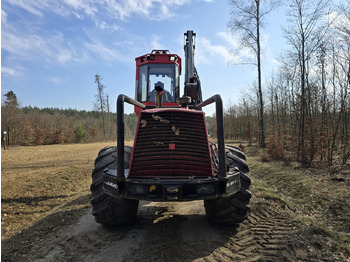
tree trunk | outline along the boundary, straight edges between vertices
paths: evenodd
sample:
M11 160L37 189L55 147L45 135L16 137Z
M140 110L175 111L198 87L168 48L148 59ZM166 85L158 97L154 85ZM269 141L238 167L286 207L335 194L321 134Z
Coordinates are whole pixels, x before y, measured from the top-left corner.
M258 77L258 87L259 107L259 119L260 137L260 141L259 143L261 147L265 148L266 146L265 142L264 121L264 112L263 97L262 93L261 72L261 58L260 37L260 12L260 0L256 0L256 4L257 10L256 18L257 38L257 57Z

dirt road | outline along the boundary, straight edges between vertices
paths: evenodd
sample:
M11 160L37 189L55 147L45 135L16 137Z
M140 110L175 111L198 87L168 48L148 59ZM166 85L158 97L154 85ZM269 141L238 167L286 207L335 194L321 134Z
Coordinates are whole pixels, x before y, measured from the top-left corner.
M37 227L39 234L34 238L27 238L27 250L19 249L17 253L4 257L4 261L125 261L284 261L307 260L308 256L304 246L297 246L296 227L287 210L282 210L270 203L256 202L253 198L252 203L252 209L249 219L236 228L212 225L206 220L202 201L179 203L175 202L171 203L140 202L137 222L132 226L111 230L105 229L94 221L90 208L86 208L77 212L68 213L49 218L41 226ZM29 231L23 233L25 242L26 236L36 235ZM57 225L53 228L45 228L49 222ZM78 201L86 200L85 196Z
M79 146L51 146L36 148L23 148L15 152L11 151L2 156L2 230L1 261L129 261L299 261L350 261L350 171L350 166L334 175L318 170L307 170L286 166L276 162L267 163L254 156L249 158L251 170L252 187L251 211L247 220L236 227L220 227L207 221L202 201L181 203L175 202L166 203L140 202L136 224L112 230L107 230L95 222L91 212L90 197L91 169L99 144L88 144ZM34 157L29 167L25 165L28 157L33 157L34 153L76 159L72 165L63 159L53 160L47 165L45 158Z

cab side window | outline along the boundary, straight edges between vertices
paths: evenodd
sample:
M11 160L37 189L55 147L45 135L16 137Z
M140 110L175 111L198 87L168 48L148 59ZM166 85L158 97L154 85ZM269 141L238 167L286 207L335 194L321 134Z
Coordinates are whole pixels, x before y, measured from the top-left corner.
M142 102L146 102L147 100L147 91L148 73L148 65L143 65L139 67L139 71L138 96L138 101Z

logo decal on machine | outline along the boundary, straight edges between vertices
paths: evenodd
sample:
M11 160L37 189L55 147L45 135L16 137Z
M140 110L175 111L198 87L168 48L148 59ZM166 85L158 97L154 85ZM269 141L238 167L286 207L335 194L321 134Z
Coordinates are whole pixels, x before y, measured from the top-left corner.
M118 185L109 181L108 181L106 182L105 183L105 184L114 188L118 190Z

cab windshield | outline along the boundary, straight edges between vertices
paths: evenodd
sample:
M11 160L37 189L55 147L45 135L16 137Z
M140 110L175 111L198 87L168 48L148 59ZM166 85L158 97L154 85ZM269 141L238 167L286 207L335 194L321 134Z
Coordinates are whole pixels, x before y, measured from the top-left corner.
M140 66L139 71L139 75L138 100L142 102L155 102L155 87L160 86L164 89L163 96L163 102L175 102L175 95L178 89L179 84L178 81L178 66L174 64L148 64Z

